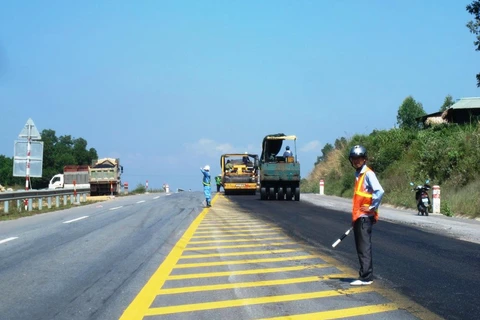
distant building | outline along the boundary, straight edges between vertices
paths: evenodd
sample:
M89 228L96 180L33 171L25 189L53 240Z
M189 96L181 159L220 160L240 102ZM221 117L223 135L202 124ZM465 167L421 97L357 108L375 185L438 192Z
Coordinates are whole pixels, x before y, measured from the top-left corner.
M480 97L468 97L466 98L461 98L454 104L443 112L437 112L430 114L417 118L417 120L427 126L444 123L453 123L462 124L469 123L480 120Z

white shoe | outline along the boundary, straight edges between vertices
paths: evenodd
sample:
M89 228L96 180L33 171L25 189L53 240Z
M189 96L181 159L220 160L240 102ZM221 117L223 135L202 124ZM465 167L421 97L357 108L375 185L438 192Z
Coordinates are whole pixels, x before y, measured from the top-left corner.
M373 283L373 281L368 281L356 280L352 282L351 281L350 285L355 286L369 285Z

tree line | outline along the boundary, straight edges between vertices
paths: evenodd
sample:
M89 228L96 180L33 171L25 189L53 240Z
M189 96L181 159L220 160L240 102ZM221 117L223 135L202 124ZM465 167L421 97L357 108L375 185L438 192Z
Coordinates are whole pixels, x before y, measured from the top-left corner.
M46 129L41 132L41 136L43 143L43 166L41 178L31 178L32 188L37 189L47 188L49 181L55 174L62 173L64 165L90 165L93 160L98 159L98 155L95 148L87 148L88 142L83 138L74 138L70 135L64 135L57 137L55 130L50 129ZM9 187L25 185L25 177L13 177L13 157L8 157L4 155L0 155L0 184Z

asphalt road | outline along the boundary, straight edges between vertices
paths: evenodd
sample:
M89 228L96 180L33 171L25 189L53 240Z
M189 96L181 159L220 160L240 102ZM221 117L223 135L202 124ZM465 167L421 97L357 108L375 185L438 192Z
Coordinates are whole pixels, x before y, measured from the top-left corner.
M168 195L153 194L118 198L113 200L46 214L28 217L13 221L0 222L0 241L11 240L0 244L0 320L46 319L118 319L124 310L158 267L191 222L201 210L202 200L200 192Z
M458 224L459 219L446 218L441 216L417 217L413 211L393 209L381 209L388 212L389 221L382 220L374 226L373 235L374 275L385 287L399 292L446 319L478 319L480 308L478 301L480 294L480 244L459 240L453 236L461 237L456 230L451 231L451 226ZM261 201L255 197L231 198L231 200L248 210L256 213L259 218L279 226L292 237L313 245L321 252L334 258L353 268L358 269L358 260L355 252L353 235L348 237L334 249L330 245L348 229L351 219L347 209L352 205L348 199L344 199L306 195L300 203L291 202ZM479 222L469 221L467 231L476 230L477 238L480 234L480 226ZM445 228L427 228L431 224L433 219ZM338 207L342 210L332 210Z
M479 292L480 249L477 240L479 223L465 224L456 220L439 216L417 217L412 212L389 209L383 210L383 218L373 230L375 285L359 292L349 291L348 278L358 267L352 235L333 250L330 245L350 226L349 199L303 195L300 202L259 201L257 196L220 196L211 209L204 210L203 195L198 192L183 192L169 195L150 194L117 198L110 201L0 223L0 319L140 319L148 314L150 319L258 319L312 312L333 317L363 315L362 319L432 319L437 318L402 299L409 300L446 319L476 319L480 309L477 303ZM456 239L464 237L470 241Z

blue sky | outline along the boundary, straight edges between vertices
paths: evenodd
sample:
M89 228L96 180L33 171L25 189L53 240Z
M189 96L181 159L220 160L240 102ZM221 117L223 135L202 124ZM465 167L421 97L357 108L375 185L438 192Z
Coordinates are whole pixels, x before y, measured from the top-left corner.
M266 134L282 132L298 136L297 148L304 178L310 173L322 147L338 138L395 126L398 107L409 94L422 103L426 112L437 112L447 93L457 98L480 95L474 75L479 71L480 52L474 52L474 37L464 25L473 18L464 9L471 1L446 0L402 1L367 0L309 1L118 1L18 1L2 2L0 10L0 107L2 118L0 129L0 154L13 157L13 144L28 118L32 118L39 130L52 129L58 134L85 138L101 157L119 157L124 166L123 180L134 186L149 180L149 187L158 188L165 182L172 188L201 189L201 165L210 164L214 174L219 173L219 158L222 153L233 152L261 153L261 140Z

